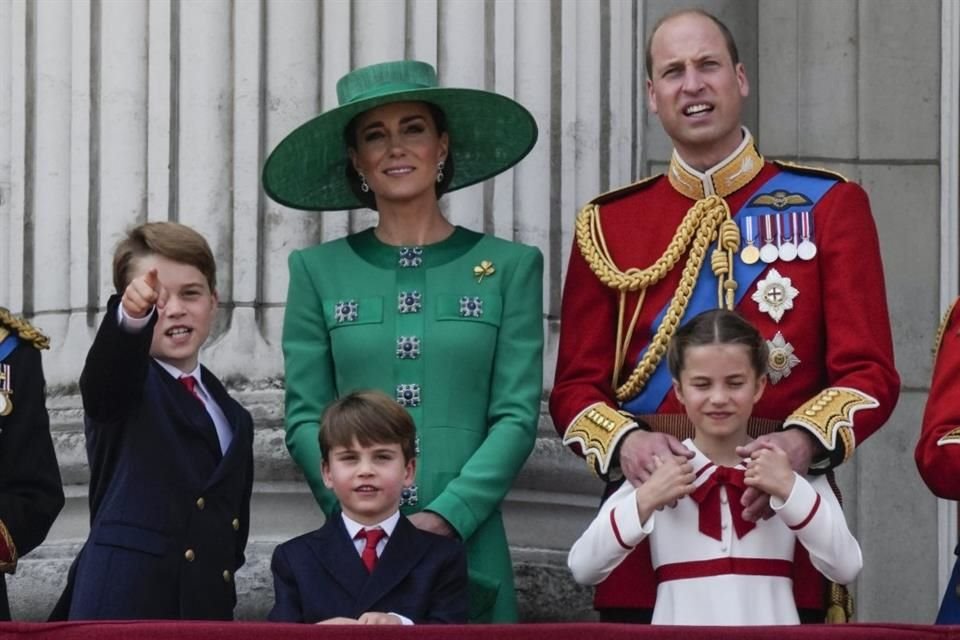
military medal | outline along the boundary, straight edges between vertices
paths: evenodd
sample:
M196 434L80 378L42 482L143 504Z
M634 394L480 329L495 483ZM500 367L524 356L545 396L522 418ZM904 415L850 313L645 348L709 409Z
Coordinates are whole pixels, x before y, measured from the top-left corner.
M747 215L745 220L746 230L747 246L740 252L740 256L742 263L750 265L754 264L760 259L760 252L754 244L753 224L752 224L753 218Z
M12 393L11 369L9 364L0 364L0 416L6 416L13 412L13 404L11 399Z
M767 344L769 352L767 372L769 380L772 384L776 384L782 379L789 376L792 372L792 369L801 362L799 358L794 355L794 349L793 345L785 340L782 334L778 331L773 340L768 340Z
M796 245L793 241L796 236L795 212L786 214L786 226L790 231L789 235L783 234L784 239L779 248L779 256L781 260L788 262L793 261L797 256L797 249ZM781 217L779 214L777 218L778 231L779 236L781 229Z
M751 298L758 303L760 311L768 314L775 322L779 322L786 311L794 307L793 301L800 292L792 284L791 278L784 277L774 268L770 268L765 277L757 282L757 287Z
M801 259L807 261L811 260L816 256L817 250L816 246L811 239L810 218L810 211L803 211L801 214L801 241L797 249L798 255Z
M765 263L772 263L778 258L778 251L774 241L771 218L770 214L763 217L765 227L763 235L764 244L759 253L761 260Z

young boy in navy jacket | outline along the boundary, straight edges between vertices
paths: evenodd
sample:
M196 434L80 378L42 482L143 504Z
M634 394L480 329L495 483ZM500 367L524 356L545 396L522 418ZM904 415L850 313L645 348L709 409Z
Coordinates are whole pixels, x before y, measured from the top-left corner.
M113 272L117 295L112 296L80 377L90 475L89 492L92 531L71 568L66 589L51 618L57 619L231 619L236 601L234 574L244 561L253 477L253 428L251 415L229 396L217 377L198 362L198 353L209 334L218 304L215 261L207 242L194 230L172 222L142 224L130 231L114 253Z
M268 619L275 621L346 624L466 623L468 611L466 554L461 542L417 529L399 511L401 492L414 481L416 440L414 421L400 405L379 391L354 392L332 403L324 413L319 436L324 484L336 494L343 513L333 514L321 528L277 546L272 561L276 601Z

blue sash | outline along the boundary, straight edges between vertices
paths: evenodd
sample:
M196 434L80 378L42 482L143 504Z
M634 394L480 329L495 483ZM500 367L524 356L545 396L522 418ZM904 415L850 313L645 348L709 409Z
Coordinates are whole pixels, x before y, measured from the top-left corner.
M19 338L14 334L12 334L0 342L0 361L7 357L17 346L19 343Z
M759 235L761 216L772 213L789 214L794 211L809 211L809 234L813 238L813 209L820 199L839 180L818 176L782 171L760 186L747 200L745 204L733 217L741 228L741 237L746 237L744 220L748 217L753 218L752 229L755 237ZM664 356L659 363L643 390L635 397L621 404L623 409L635 415L654 414L672 387L672 380ZM681 326L700 313L717 307L718 277L711 271L709 254L705 259L687 307L680 322ZM738 284L734 299L737 306L756 281L769 265L760 261L750 265L743 263L738 251L734 266L734 277ZM759 196L779 191L797 196L788 200L797 202L774 207L767 203L752 204ZM669 302L656 316L651 326L653 331L660 326L669 307ZM640 354L638 362L642 359L649 347L649 343ZM746 210L755 209L755 213Z

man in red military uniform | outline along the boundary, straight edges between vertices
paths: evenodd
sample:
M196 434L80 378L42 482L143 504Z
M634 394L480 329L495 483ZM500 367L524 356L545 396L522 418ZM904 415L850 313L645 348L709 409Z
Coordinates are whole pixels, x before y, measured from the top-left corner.
M945 316L938 332L933 377L923 418L921 435L915 451L916 464L924 481L936 496L950 500L960 500L960 483L956 480L960 474L960 309L955 301ZM937 619L937 624L960 624L960 561L955 565L951 578L944 595Z
M841 463L890 416L899 394L876 230L864 190L832 173L764 161L740 119L749 84L729 30L712 15L696 10L669 15L654 28L647 46L648 100L675 146L668 172L598 197L580 211L563 297L559 355L550 408L558 433L599 475L612 483L625 476L636 484L649 477L655 455L690 455L679 441L692 433L681 406L672 393L663 353L676 327L706 308L735 308L769 339L768 389L756 407L749 431L757 439L741 451L744 456L771 441L786 450L796 471L823 472ZM605 621L644 621L655 600L656 585L646 544L641 546L597 588L595 603ZM825 582L804 557L794 585L803 620L821 619L827 598ZM744 495L745 517L756 519L767 511L766 497L750 490Z

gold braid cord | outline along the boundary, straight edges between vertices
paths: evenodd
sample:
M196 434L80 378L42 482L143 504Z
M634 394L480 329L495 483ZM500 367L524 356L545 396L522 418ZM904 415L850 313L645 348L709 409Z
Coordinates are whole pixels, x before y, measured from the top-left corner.
M19 337L30 343L37 349L49 349L49 338L42 333L26 321L11 314L7 309L0 307L0 328L7 327L17 333Z
M595 275L607 286L620 292L617 337L617 349L614 360L613 385L617 383L647 288L661 281L669 274L685 251L689 250L680 281L663 320L643 357L625 383L616 389L616 398L622 402L630 399L642 390L664 355L668 344L683 316L705 259L709 243L718 240L717 248L711 258L711 269L719 277L718 306L733 309L737 284L733 277L733 260L740 243L739 228L732 219L726 202L718 196L710 196L696 202L688 211L664 253L649 267L644 269L632 268L622 271L615 264L607 248L600 221L600 206L590 203L581 210L576 219L576 237L580 252ZM640 290L641 294L624 336L623 321L625 315L626 293Z

